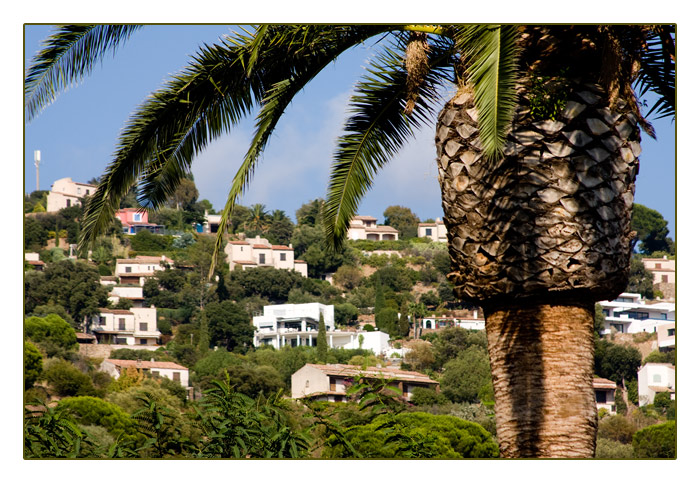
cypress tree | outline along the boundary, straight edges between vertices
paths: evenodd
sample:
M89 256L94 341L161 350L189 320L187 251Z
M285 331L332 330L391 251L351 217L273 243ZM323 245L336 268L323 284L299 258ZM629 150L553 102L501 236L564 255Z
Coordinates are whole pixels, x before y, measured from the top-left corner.
M319 325L318 329L317 344L317 357L320 362L325 363L327 359L328 346L326 338L326 329L324 317L322 312L320 312Z
M209 350L210 340L207 317L204 310L201 310L199 314L199 337L198 348L199 352L203 355Z

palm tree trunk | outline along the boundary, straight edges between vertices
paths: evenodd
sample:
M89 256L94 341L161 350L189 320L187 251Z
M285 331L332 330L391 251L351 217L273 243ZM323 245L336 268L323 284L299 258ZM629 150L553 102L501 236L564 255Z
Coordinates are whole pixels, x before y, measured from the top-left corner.
M508 458L590 458L594 456L597 418L597 413L592 383L594 343L593 328L594 304L557 302L557 304L536 303L507 305L501 304L495 309L485 309L488 346L496 403L496 422L501 456Z

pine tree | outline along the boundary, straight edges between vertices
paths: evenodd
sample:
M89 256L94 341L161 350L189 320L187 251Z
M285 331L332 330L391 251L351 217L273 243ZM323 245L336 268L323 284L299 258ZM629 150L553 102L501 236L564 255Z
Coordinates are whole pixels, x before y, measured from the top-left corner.
M326 327L323 314L321 311L320 315L317 342L317 357L320 362L325 363L327 359L328 346L326 338Z

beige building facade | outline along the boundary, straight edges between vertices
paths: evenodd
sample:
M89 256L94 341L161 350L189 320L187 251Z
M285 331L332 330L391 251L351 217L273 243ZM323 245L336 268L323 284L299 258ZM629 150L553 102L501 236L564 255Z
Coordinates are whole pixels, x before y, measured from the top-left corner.
M64 208L81 204L83 198L88 195L92 194L96 191L97 186L84 183L73 182L71 178L67 177L58 180L53 183L47 197L47 212L56 212Z
M244 240L237 240L229 241L224 249L229 265L229 270L233 271L237 265L244 270L249 268L269 266L278 269L295 270L305 277L309 276L306 262L302 260L295 260L293 246L279 245L271 245L268 240L258 236L254 238L248 238Z
M347 236L349 240L370 240L374 241L395 240L399 240L399 231L392 227L383 225L377 225L377 219L370 216L356 216L351 219L348 229Z

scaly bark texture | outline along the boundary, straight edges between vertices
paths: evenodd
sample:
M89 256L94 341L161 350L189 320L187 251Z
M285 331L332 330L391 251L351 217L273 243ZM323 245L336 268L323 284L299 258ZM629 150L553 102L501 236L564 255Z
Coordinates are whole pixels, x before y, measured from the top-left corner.
M594 343L593 330L593 305L563 304L557 305L534 304L525 306L505 307L486 311L486 325L493 383L496 400L496 420L501 456L508 458L590 458L594 457L597 414L592 384Z
M525 69L518 86L516 111L502 156L492 160L483 156L478 123L479 116L469 85L462 85L439 115L436 136L438 171L453 272L448 276L461 297L484 307L496 401L498 438L503 457L583 458L595 455L596 415L593 385L593 303L614 298L626 288L631 250L631 215L640 148L638 107L626 97L610 96L597 82L601 61L590 39L591 28L533 28L523 34L524 55L520 58ZM564 65L571 68L560 74Z

